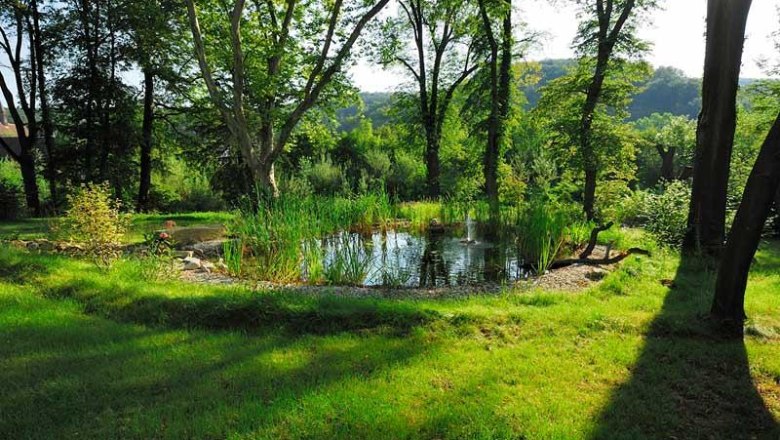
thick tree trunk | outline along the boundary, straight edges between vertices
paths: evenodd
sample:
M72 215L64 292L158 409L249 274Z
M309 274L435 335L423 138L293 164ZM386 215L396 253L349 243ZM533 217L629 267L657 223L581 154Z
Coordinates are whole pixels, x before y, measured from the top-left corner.
M700 250L712 254L718 254L724 243L727 193L730 165L736 122L736 100L747 19L752 0L708 0L706 53L702 91L702 110L699 116L691 202L688 221L688 227L683 246L686 251Z
M426 144L425 159L426 164L427 194L430 198L435 199L440 198L440 182L441 172L439 156L439 146L440 137L433 134L429 134Z
M23 180L23 184L27 208L29 212L36 216L41 214L39 195L39 190L37 182L36 170L34 158L29 147L22 147L19 157L19 163Z
M140 174L139 191L137 203L137 212L146 212L149 208L149 194L151 186L153 137L154 115L154 74L147 68L144 72L144 105L142 129L142 138L140 156Z
M674 170L674 161L676 153L676 147L670 147L665 150L659 146L658 149L662 162L660 175L661 179L667 182L671 182L675 179Z
M747 183L742 200L733 224L718 273L714 299L711 311L712 316L726 328L741 334L743 322L746 317L744 309L744 298L750 266L757 250L764 227L780 185L780 114L762 147Z

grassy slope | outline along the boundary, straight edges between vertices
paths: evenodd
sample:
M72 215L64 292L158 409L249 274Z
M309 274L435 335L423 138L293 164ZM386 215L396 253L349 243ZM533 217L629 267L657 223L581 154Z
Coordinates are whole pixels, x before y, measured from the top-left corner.
M136 265L126 262L104 275L85 263L0 249L0 438L186 438L670 438L777 438L780 404L780 244L766 246L754 268L746 301L753 331L744 343L712 339L697 315L707 310L713 275L693 262L680 265L677 257L660 252L653 258L633 257L597 288L582 294L511 292L499 296L440 301L352 300L250 292L234 289L140 281ZM675 278L676 288L669 290L658 281Z

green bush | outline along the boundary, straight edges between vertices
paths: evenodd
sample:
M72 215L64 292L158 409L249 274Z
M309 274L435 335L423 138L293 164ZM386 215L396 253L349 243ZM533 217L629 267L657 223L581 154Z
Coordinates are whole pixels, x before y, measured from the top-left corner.
M328 160L324 160L314 164L306 166L302 166L303 171L316 194L325 195L336 195L344 190L346 183L341 169Z
M673 247L681 246L687 226L688 211L691 195L691 190L687 183L679 181L661 185L657 193L648 194L643 204L643 215L646 229L654 235L660 243Z
M122 240L127 229L128 218L120 213L121 203L112 197L108 184L91 184L81 188L75 193L68 196L68 202L69 208L64 219L64 231L70 240L83 246L85 251L99 266L108 267L121 256Z

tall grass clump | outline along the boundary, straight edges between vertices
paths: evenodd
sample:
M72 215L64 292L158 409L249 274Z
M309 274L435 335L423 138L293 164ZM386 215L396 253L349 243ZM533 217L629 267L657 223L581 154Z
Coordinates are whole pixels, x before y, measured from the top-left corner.
M336 285L345 285L356 286L361 285L369 273L371 262L370 256L364 247L362 241L359 236L343 233L334 237L334 251L332 254L332 258L324 268L323 276L327 284Z
M373 227L388 224L392 216L392 206L386 193L374 193L355 198L321 197L292 197L283 195L273 199L265 199L258 207L246 206L241 210L230 227L232 233L242 241L253 260L251 267L244 263L242 268L257 278L278 282L296 282L304 279L317 283L322 277L321 269L322 251L316 241L327 235L350 230L370 231Z
M517 227L518 231L518 246L525 259L533 265L537 273L542 273L547 270L558 255L566 241L567 228L573 217L571 211L561 207L554 203L541 200L533 200L518 217Z

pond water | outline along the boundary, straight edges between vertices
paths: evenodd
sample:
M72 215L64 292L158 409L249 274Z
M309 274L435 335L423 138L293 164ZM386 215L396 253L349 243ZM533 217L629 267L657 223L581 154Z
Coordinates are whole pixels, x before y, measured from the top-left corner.
M349 271L353 274L352 283L366 286L419 287L425 288L511 282L526 278L531 274L523 268L523 262L512 240L489 240L477 226L452 230L427 231L423 234L405 231L376 231L370 234L349 233L345 232L325 238L319 243L324 271Z

